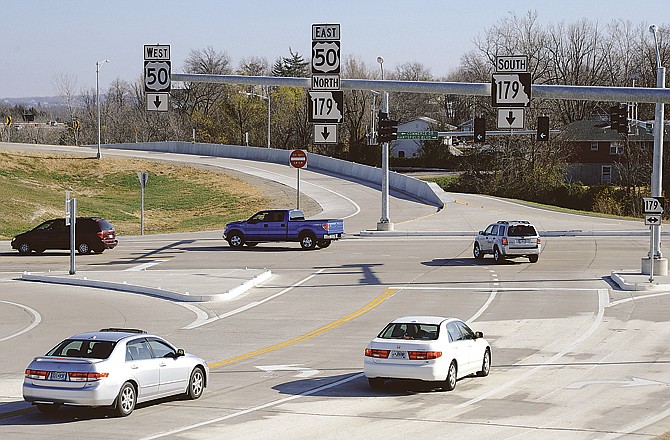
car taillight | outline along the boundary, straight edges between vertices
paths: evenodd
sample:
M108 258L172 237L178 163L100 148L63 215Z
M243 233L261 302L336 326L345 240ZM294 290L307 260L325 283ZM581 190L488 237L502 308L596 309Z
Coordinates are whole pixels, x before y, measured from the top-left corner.
M93 373L75 372L68 373L71 382L72 381L79 382L96 381L100 380L104 378L108 377L109 373L91 372Z
M46 380L48 375L47 371L38 370L26 369L25 372L25 376L26 378L35 379Z
M426 351L428 352L420 351L409 351L408 354L410 360L425 360L436 359L442 356L442 352L436 351Z
M502 243L502 245L508 245L508 239L505 237L503 237L501 241Z
M325 231L329 231L329 225L328 223L324 223L323 225L322 223L322 227Z
M540 244L541 243L541 239L539 236L537 239L537 243Z
M103 231L99 231L101 232L97 232L97 236L102 239L104 238L105 234L105 232Z
M388 358L389 354L390 354L390 350L373 349L367 348L365 350L365 356L369 357L378 358L384 358L384 359Z

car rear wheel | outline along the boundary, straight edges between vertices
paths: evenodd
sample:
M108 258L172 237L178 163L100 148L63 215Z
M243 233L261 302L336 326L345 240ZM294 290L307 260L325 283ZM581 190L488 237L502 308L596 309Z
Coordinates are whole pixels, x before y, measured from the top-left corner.
M481 370L477 372L477 376L482 377L487 377L490 371L491 361L491 354L489 349L487 348L485 351L484 356L482 362L482 368Z
M17 248L18 252L22 255L27 255L31 253L32 251L32 247L27 243L23 242L19 244Z
M130 415L133 411L135 407L137 398L136 391L134 387L130 382L125 382L121 388L116 401L115 411L116 415L120 417L124 417Z
M530 263L536 263L538 261L539 257L538 255L529 255L529 259Z
M195 367L191 374L187 391L187 397L192 400L198 399L202 394L204 390L205 381L205 377L203 371L200 367Z
M313 233L305 233L305 234L301 236L300 241L301 246L303 249L310 250L315 248L316 244L316 239Z
M58 410L60 406L60 404L56 403L51 404L39 403L35 405L41 413L51 415L55 414Z
M494 249L493 256L495 263L496 263L500 264L504 262L504 258L500 251L498 247L496 246Z
M229 244L232 248L238 249L242 247L245 243L244 237L241 233L237 232L231 232L233 233L229 234L227 240Z
M79 254L87 254L91 253L91 248L89 244L85 242L81 242L77 247L77 250Z
M475 259L483 259L484 255L484 253L482 252L480 247L478 243L475 243L473 249L473 254Z
M331 243L331 241L329 240L318 240L317 242L317 246L320 248L327 248Z
M443 384L443 388L448 391L451 391L455 389L456 385L457 371L457 367L455 361L452 361L449 367L448 372L446 379Z
M385 378L368 378L368 382L371 388L375 389L379 389L383 387L385 382Z

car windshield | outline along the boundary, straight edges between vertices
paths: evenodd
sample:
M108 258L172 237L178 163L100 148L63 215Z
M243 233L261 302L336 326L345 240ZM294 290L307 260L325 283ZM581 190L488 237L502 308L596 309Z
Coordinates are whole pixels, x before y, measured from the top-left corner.
M509 227L508 234L510 236L533 236L537 235L535 228L531 225L515 225Z
M423 340L436 340L439 335L439 326L435 324L409 323L390 323L378 336L378 338L385 339L400 339Z
M47 353L46 356L58 356L84 358L105 359L109 357L113 350L116 342L108 341L80 340L69 339L62 342Z

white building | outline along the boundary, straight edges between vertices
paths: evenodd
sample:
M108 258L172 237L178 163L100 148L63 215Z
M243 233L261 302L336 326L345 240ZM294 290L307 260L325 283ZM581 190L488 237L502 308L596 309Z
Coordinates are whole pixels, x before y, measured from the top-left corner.
M423 146L424 141L420 140L403 139L403 140L394 140L391 145L391 155L395 157L417 157L422 154L421 150ZM428 117L419 117L398 125L398 132L410 132L433 131L437 131L436 128L438 121ZM441 140L445 146L451 146L451 137L441 138Z

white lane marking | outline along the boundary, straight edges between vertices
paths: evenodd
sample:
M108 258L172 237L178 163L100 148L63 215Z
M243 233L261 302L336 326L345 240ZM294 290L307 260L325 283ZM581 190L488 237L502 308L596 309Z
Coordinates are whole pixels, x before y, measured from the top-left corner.
M660 413L645 419L643 419L637 423L626 426L617 430L617 432L611 433L599 438L602 440L610 440L618 438L635 433L666 418L670 416L670 408Z
M0 342L11 339L29 331L38 325L41 321L41 315L35 310L25 305L20 304L7 301L0 301L0 302L12 305L23 309L32 314L34 319L32 323L27 327L20 331L6 337L0 338Z
M166 260L153 260L153 261L145 263L124 270L127 271L140 271L145 270L150 267L157 265L163 262L168 261Z
M362 377L364 373L358 373L353 375L329 384L324 385L311 390L306 391L302 393L273 401L233 413L224 416L175 429L150 436L142 438L141 440L151 440L163 437L172 436L186 431L224 421L236 417L279 405L303 397L318 393L331 388L344 384Z
M662 293L658 293L646 295L636 296L623 299L612 302L611 302L605 307L611 307L619 305L628 302L640 300L657 297L662 296L670 295L670 292L664 292Z
M532 287L501 287L496 289L498 291L589 291L600 290L593 288L562 288L558 287L554 288ZM389 286L389 288L408 290L462 290L483 291L488 289L485 287L452 287L436 286L432 287L422 286Z
M209 315L197 306L188 303L182 302L177 302L175 303L195 313L196 315L196 320L187 327L182 327L182 329L189 329L189 326L196 325L192 328L198 327L196 326L202 325L209 319Z
M304 378L313 376L319 373L319 370L302 367L298 366L303 364L301 364L287 364L283 365L256 366L256 368L269 373L273 373L276 371L290 371L299 372L293 377Z
M198 319L192 323L182 328L188 330L196 328L224 318L226 318L242 312L257 306L276 298L284 294L306 282L325 271L325 267L324 269L320 269L314 273L288 287L279 292L260 301L253 302L224 314L202 320L203 319Z
M594 321L589 329L578 339L563 350L537 366L499 386L494 389L475 398L469 400L456 406L456 408L464 408L489 398L494 395L529 377L542 369L545 365L554 363L559 359L571 351L591 336L601 324L604 315L604 311L609 301L608 291L605 289L598 289L598 310Z
M493 301L497 293L497 289L492 289L491 291L488 299L476 313L465 322L469 323L476 320L476 319L480 317Z

